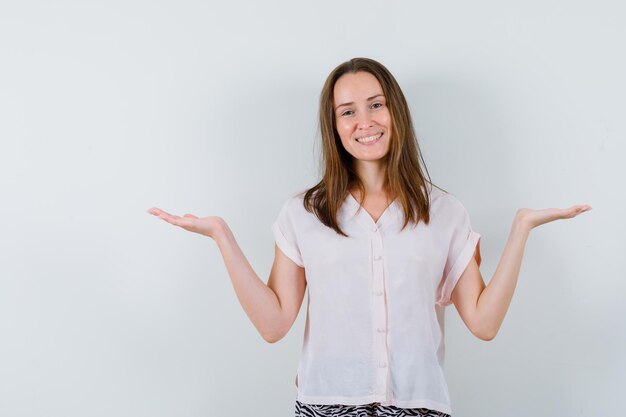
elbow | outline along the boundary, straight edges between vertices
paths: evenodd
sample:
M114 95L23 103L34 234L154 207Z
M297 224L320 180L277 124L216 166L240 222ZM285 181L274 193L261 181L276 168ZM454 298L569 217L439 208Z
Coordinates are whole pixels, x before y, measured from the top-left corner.
M472 331L472 332L475 336L481 340L486 341L490 341L494 339L498 332L497 330L488 330L482 329L484 330L480 330Z
M478 336L481 340L486 341L490 341L494 339L496 335L496 333L491 333L493 334L486 334Z
M261 331L259 332L265 341L271 344L275 343L283 339L289 331L293 320L286 322L284 318L281 317L271 322L271 325L267 326Z
M274 320L271 325L264 329L260 333L264 340L269 343L273 344L283 339L289 331L291 324L286 323L282 318L277 319L279 320Z
M282 333L276 332L271 333L261 334L262 338L268 343L273 344L281 340L285 335Z

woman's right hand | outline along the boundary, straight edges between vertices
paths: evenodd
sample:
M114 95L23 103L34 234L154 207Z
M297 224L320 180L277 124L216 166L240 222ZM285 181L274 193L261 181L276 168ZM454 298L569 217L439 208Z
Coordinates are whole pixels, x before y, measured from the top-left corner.
M168 213L158 208L154 207L148 210L148 213L152 214L173 225L178 226L186 230L214 238L216 234L224 224L224 220L220 217L216 216L212 216L200 218L192 214L186 214L182 217Z

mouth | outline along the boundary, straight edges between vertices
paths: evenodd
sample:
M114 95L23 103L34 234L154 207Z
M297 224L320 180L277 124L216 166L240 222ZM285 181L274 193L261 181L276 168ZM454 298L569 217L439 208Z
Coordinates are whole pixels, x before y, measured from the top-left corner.
M385 133L380 133L375 135L364 137L354 139L359 143L365 145L370 145L378 142L383 135Z

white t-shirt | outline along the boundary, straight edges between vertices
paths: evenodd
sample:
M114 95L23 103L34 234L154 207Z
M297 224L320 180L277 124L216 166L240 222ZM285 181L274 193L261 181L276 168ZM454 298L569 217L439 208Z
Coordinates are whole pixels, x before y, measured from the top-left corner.
M367 211L362 208L350 193L338 211L338 221L347 238L324 225L303 207L303 193L292 196L283 205L272 229L276 243L282 252L305 270L308 290L307 314L302 351L296 377L297 400L310 404L337 404L356 405L377 402L402 408L427 408L451 414L451 409L448 387L444 377L444 307L451 304L450 294L475 252L477 263L481 263L478 243L481 236L472 230L468 213L457 198L434 187L429 187L431 203L430 223L427 227L422 220L417 227L410 222L402 232L403 212L397 200L391 203L375 223Z

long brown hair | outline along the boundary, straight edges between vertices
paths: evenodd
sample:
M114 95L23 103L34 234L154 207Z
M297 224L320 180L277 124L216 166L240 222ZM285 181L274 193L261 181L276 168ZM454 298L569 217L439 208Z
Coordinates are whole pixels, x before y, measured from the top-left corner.
M392 74L380 63L372 59L359 57L351 59L339 65L329 74L321 91L319 105L319 129L321 136L323 159L323 177L319 183L305 192L304 205L307 211L314 213L321 222L343 236L348 236L340 229L337 219L337 213L352 187L357 187L361 193L361 205L365 196L365 187L353 167L352 157L344 148L336 128L336 124L333 99L334 89L337 80L346 73L367 72L375 76L382 88L390 114L392 126L389 151L386 157L387 166L384 187L389 195L396 196L403 209L405 219L402 229L410 222L417 224L421 219L428 225L430 218L430 198L425 184L433 185L419 148L407 102L401 89ZM427 182L419 164L420 158L428 176Z

